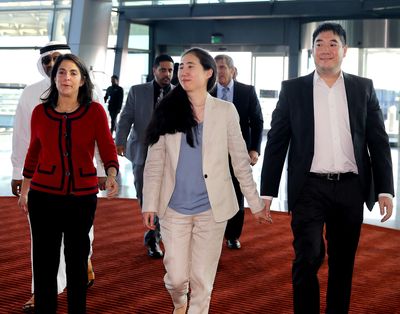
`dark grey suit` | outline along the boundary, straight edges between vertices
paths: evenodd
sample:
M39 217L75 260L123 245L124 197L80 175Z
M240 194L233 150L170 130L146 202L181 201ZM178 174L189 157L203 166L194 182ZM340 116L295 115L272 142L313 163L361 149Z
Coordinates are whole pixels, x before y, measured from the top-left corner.
M134 183L138 199L141 206L143 197L142 191L143 189L143 176L144 166L147 154L147 146L143 143L145 142L146 130L152 116L154 108L154 81L146 83L132 86L130 89L125 106L123 107L117 127L115 141L117 146L124 146L126 149L125 155L132 163L134 178ZM159 228L154 231L150 230L145 233L145 246L149 241L156 240L157 243L160 238Z
M147 148L144 144L146 129L151 118L154 108L154 87L153 82L149 82L143 84L132 86L129 92L126 103L121 112L117 128L115 141L117 146L121 145L126 147L126 157L132 162L132 166L143 166L146 158ZM136 192L141 196L141 189Z
M380 193L394 193L392 168L390 148L380 107L371 80L344 73L343 75L348 107L350 128L358 174L339 181L312 178L310 170L314 154L314 131L313 74L283 82L277 105L273 115L265 151L261 179L261 195L277 196L284 161L288 150L288 205L292 215L292 229L294 236L293 244L296 256L292 268L295 313L319 313L319 287L317 273L326 253L323 237L324 223L328 245L329 271L327 301L327 313L347 313L350 301L352 272L363 216L363 202L371 210Z
M233 92L233 102L239 114L241 131L247 146L248 151L257 151L260 155L263 129L263 118L260 104L254 88L253 86L234 81ZM239 183L234 174L232 167L230 165L233 182L239 206L239 212L228 221L227 227L225 233L225 239L239 239L242 231L244 219L244 200ZM212 94L213 96L217 97L217 90L215 89Z

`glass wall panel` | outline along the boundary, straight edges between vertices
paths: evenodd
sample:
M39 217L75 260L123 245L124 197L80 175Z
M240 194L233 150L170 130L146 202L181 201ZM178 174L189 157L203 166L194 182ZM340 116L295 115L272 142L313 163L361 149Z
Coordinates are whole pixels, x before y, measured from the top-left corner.
M137 49L148 50L149 48L149 26L147 25L137 24L131 23L130 28L128 46L129 49Z
M148 65L149 67L148 54L146 53L129 53L125 62L125 66L121 68L120 84L124 89L129 90L130 86L146 82L146 79L148 75Z
M268 2L268 0L267 1L265 0L196 0L196 3L202 4L215 3L235 3L252 2Z
M49 41L53 19L53 11L49 10L44 10L42 11L6 11L0 12L0 47L26 47L39 46L43 45Z
M121 1L121 5L124 6L139 6L158 5L167 5L186 4L190 4L194 2L193 0L131 0L129 1Z
M37 67L37 63L39 59L40 55L39 50L31 49L18 50L20 49L12 50L0 50L0 60L2 60L2 65L0 73L0 83L25 84L31 84L40 80L43 78L39 72Z
M24 87L24 85L14 84L0 84L0 136L4 133L8 133L12 129L14 122L14 118L17 105L21 94ZM2 149L6 148L3 145Z
M109 30L108 42L107 46L110 48L112 48L116 46L117 42L118 21L119 21L118 13L114 11L112 11L111 16L111 20Z
M160 5L165 5L188 4L195 4L193 3L202 4L225 3L236 3L259 2L267 2L271 1L272 2L277 0L127 0L128 1L118 1L120 2L122 6L137 6ZM285 0L278 0L279 1L287 1ZM290 1L294 1L292 0L287 0Z
M69 9L65 9L63 10L57 10L55 13L53 27L53 32L52 36L53 40L59 41L62 42L67 42L68 33L69 29L70 14L70 10Z
M108 49L107 52L106 57L105 74L109 77L111 77L114 73L113 74L114 69L115 51L114 49ZM109 79L107 82L108 83Z
M288 78L288 58L285 56L259 56L254 57L254 66L255 86L262 110L264 121L264 129L269 130L273 110L275 109L281 86L281 82Z
M17 47L40 45L47 42L50 38L53 40L66 41L69 25L71 2L70 0L64 0L62 1L12 1L0 3L0 46Z
M374 85L385 120L386 129L389 135L390 140L393 146L398 146L399 124L399 118L398 114L399 110L400 87L398 78L398 74L400 70L400 49L365 49L364 54L364 62L365 76L373 79Z

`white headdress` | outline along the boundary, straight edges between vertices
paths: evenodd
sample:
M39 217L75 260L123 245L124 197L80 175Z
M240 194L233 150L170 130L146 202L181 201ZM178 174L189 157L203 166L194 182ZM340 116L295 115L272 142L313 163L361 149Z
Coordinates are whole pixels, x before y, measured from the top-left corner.
M55 52L59 52L61 54L71 53L70 47L67 44L56 41L52 41L43 46L40 50L40 56L37 65L39 71L46 79L47 77L42 64L42 58L50 54Z

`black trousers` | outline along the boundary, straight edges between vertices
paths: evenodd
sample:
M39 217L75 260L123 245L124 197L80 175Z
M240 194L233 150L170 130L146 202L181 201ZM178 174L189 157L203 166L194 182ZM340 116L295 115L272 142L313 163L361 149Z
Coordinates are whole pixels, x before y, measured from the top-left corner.
M143 199L143 179L144 165L133 165L132 163L134 179L134 183L137 195L137 198L141 207L142 207ZM160 226L158 217L156 216L154 221L156 228L155 230L147 230L144 234L144 246L153 245L156 243L159 243L161 239Z
M346 314L349 309L354 261L359 239L361 226L363 218L363 197L360 183L357 174L339 181L331 181L321 178L309 177L292 212L292 220L291 225L294 237L293 245L295 253L295 258L292 268L292 276L294 300L294 314L320 314L320 292L317 274L325 256L324 227L325 225L325 237L327 245L328 265L328 284L326 300L327 304L326 313L333 314Z
M116 120L118 115L120 111L121 110L110 110L109 108L109 112L111 120L111 126L110 130L112 134L116 129Z
M88 258L90 247L89 231L93 224L97 201L97 196L93 194L85 196L62 196L30 190L28 197L28 205L31 228L33 252L33 263L35 306L35 313L46 314L56 313L57 307L57 275L60 258L60 249L63 233L64 235L64 248L66 266L67 286L68 314L86 314L86 294L88 277L87 276Z
M231 177L232 175L232 180L236 195L239 207L239 211L232 218L228 220L226 229L224 235L226 239L230 239L232 240L240 238L242 232L244 221L244 214L245 216L244 207L244 197L241 191L239 182L235 176L234 177L234 172L232 167L231 162L229 162Z

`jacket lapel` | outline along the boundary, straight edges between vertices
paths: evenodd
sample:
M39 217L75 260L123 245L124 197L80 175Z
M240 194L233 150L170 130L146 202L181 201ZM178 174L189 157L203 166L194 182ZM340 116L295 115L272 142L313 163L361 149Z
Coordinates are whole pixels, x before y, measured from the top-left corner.
M355 106L357 98L356 95L356 87L352 79L348 74L344 73L343 74L344 82L345 86L347 102L349 115L349 119L352 138L354 139L354 134L356 115L356 110Z
M212 139L212 133L213 129L212 125L218 121L214 121L213 122L214 118L213 112L215 108L214 98L209 94L207 96L205 107L203 123L203 132L202 143L202 147L203 165L204 163L204 156L206 155L207 151L207 147L209 143L210 139Z
M302 91L303 111L304 109L303 116L303 122L307 129L309 134L307 138L310 142L308 147L310 147L310 152L314 154L314 140L315 136L314 109L313 86L314 82L313 83L314 77L314 71L310 74L305 76L303 82Z
M180 150L181 146L181 142L182 136L185 134L178 132L180 133L171 134L171 154L171 160L174 168L176 171L179 158Z

